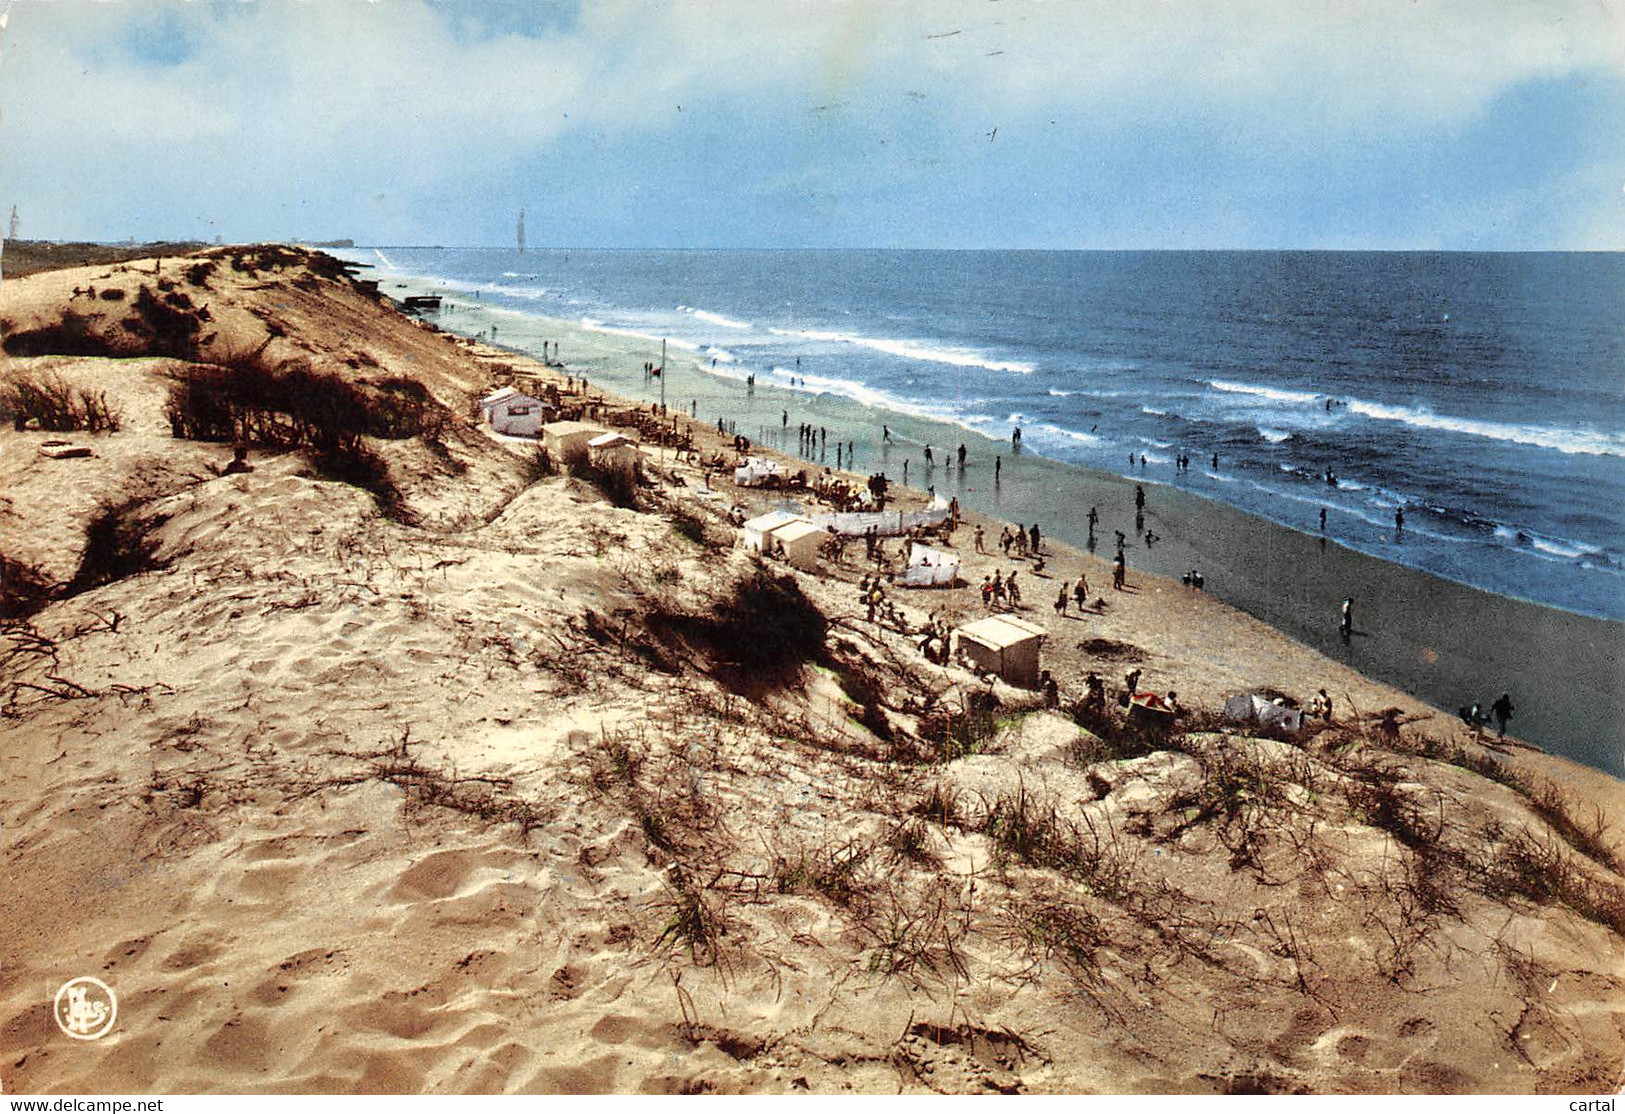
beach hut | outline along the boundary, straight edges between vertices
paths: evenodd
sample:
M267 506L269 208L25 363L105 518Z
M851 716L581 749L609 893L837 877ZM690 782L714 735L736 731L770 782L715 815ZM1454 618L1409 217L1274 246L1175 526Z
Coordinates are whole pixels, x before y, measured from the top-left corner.
M958 578L961 560L959 555L916 542L912 545L907 567L898 584L909 587L953 587Z
M479 405L491 427L499 433L517 436L535 436L548 414L550 407L544 401L507 386L481 400Z
M771 530L767 536L773 546L782 545L786 560L791 564L804 570L811 571L818 567L820 545L829 534L806 519L798 517Z
M623 434L611 431L588 440L588 450L591 461L600 466L631 466L637 464L641 455L637 445L633 440Z
M544 447L556 461L565 462L587 458L589 442L609 431L599 426L579 421L561 421L547 423L541 427Z
M808 520L797 514L783 510L769 512L743 522L743 541L746 549L757 552L764 552L767 540L774 530L792 522Z
M1010 683L1030 688L1038 685L1040 649L1048 631L1035 624L1009 615L994 615L970 623L955 630L958 648L978 669L995 674Z

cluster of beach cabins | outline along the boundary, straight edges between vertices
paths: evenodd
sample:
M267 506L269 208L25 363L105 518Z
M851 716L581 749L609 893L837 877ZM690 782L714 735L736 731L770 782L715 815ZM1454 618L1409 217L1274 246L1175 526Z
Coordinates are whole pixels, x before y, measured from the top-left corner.
M749 518L735 517L743 548L814 574L821 570L831 539L906 536L942 526L956 516L958 509L938 498L923 511L863 510L814 515L779 508ZM559 417L568 410L552 383L533 394L507 385L480 400L479 407L492 431L502 436L536 440L556 460L586 459L600 466L642 465L643 451L634 439L589 420ZM1040 658L1046 628L1011 615L995 614L966 623L953 631L952 649L973 669L1023 688L1037 688L1041 681ZM959 555L911 538L903 570L890 578L899 587L951 588L961 584ZM764 457L746 455L734 466L732 479L739 488L766 488L783 475L781 465ZM567 408L573 412L592 412L579 406Z

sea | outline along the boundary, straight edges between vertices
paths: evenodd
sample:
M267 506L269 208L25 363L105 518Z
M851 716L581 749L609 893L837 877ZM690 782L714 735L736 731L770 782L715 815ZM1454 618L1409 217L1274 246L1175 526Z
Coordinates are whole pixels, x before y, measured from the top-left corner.
M1625 620L1625 253L923 251L899 250L542 250L379 248L340 253L483 310L485 317L447 317L442 326L481 323L482 336L540 352L528 319L566 318L592 330L662 340L719 380L851 404L846 411L898 429L885 454L895 479L898 453L932 446L939 463L967 439L978 462L1009 449L1017 428L1023 453L1179 488L1312 535L1324 530L1340 544L1478 588L1596 617ZM865 436L847 466L877 471L878 437Z

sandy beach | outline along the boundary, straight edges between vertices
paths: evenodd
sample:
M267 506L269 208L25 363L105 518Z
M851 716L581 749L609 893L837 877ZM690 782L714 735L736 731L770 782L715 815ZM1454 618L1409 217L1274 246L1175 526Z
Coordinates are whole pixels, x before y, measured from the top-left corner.
M895 483L909 460L908 481L1005 521L1040 524L1046 535L1084 548L1089 508L1098 508L1097 551L1109 560L1117 529L1126 533L1129 567L1176 580L1192 569L1201 571L1208 592L1342 663L1452 712L1476 702L1487 708L1503 690L1515 696L1514 733L1549 751L1619 776L1625 773L1625 625L1490 593L1345 548L1331 535L1310 536L1181 490L1169 465L1129 478L1053 462L951 424L898 414L888 419L893 441L883 442L877 413L845 398L757 384L752 388L692 352L669 348L667 402L675 408L694 402L702 422L724 415L741 433L795 456L797 426L804 422L830 431L824 450L811 464L835 466L834 442L854 441L860 473L884 471ZM395 293L448 293L455 306L437 319L447 329L492 340L536 352L543 338L561 346L568 362L608 388L644 401L659 398L659 381L645 382L637 368L661 357L659 342L595 331L578 321L487 310L468 295L418 280L391 278ZM1356 631L1346 644L1338 634L1339 602L1346 596L1355 600ZM1159 539L1148 549L1133 519L1136 484L1148 492L1143 525ZM954 466L954 446L968 445L967 468ZM932 444L937 465L928 469L922 454ZM1000 458L999 483L994 483L993 458Z
M812 572L747 554L732 520L782 503L641 438L643 483L628 495L484 427L475 403L504 382L548 389L598 423L648 409L650 342L547 320L562 368L441 331L366 293L321 255L262 246L42 273L4 285L5 383L51 378L110 399L121 417L113 433L0 428L0 548L8 579L0 785L8 900L0 916L0 1080L8 1094L194 1091L576 1093L1612 1093L1625 1049L1625 840L1621 833L1619 628L1438 581L1150 484L1146 520L1162 541L1128 547L1128 591L1111 589L1112 532L1133 524L1133 481L1067 470L979 441L963 473L916 476L897 504L924 507L928 485L967 508L948 545L963 559L962 588L887 592L898 618L875 622L859 599L864 543ZM175 385L216 367L332 375L376 402L425 392L416 433L358 438L349 471L309 446L255 444L233 473L231 444L175 437ZM719 414L753 440L808 420L858 443L856 482L941 427L905 418L889 450L848 404L717 380L669 353L668 402L701 459L733 453ZM1041 625L1061 703L920 654L922 628L986 615L977 584L1017 568L1022 619ZM1128 669L1188 710L1175 729L1151 735L1073 714L1091 669L1116 689ZM1324 686L1336 718L1290 739L1222 722L1225 697L1267 687L1303 703ZM52 1001L64 981L94 974L118 991L118 1028L97 1042L68 1039ZM1469 733L1454 705L1516 692L1515 741ZM973 548L1030 515L1043 523L1045 564ZM509 319L459 307L442 324L526 345ZM1052 597L1083 574L1100 604L1058 615ZM1360 606L1349 646L1336 639L1336 603L1351 594ZM1096 553L1081 545L1089 506L1102 514ZM52 439L90 448L87 458L42 455Z

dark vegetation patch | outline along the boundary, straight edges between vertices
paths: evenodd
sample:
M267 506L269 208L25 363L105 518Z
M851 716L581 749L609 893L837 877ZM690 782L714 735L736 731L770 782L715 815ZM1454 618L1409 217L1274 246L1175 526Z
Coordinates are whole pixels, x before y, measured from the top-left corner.
M779 576L764 568L757 568L703 613L677 612L658 606L650 611L648 622L655 634L673 634L699 649L713 663L719 680L734 692L754 691L781 685L805 663L822 660L829 621L790 575Z
M10 420L16 430L22 430L32 423L40 430L54 432L99 432L120 430L122 414L107 398L105 392L72 387L57 375L18 377L0 388L0 420Z
M65 595L72 595L159 567L155 557L157 542L151 533L165 521L167 517L144 514L145 500L131 497L122 501L103 501L88 521L85 530L85 548L77 571L65 589Z
M1102 660L1135 663L1145 661L1147 656L1143 650L1131 644L1101 637L1096 637L1079 641L1078 646L1091 656Z
M444 434L450 419L444 407L416 380L398 377L359 383L294 362L278 365L266 359L262 348L230 354L219 364L188 367L172 383L165 409L174 437L273 448L302 448L308 450L319 475L369 490L390 517L405 520L408 512L382 458L364 442L364 438L399 439L418 436L433 444Z
M59 243L36 240L16 239L5 243L5 272L8 277L20 277L30 274L98 264L119 263L140 259L166 258L190 254L205 246L200 242L162 242L134 245L111 245L92 243Z
M60 586L39 566L22 563L0 553L0 620L16 620L30 616L55 598Z

